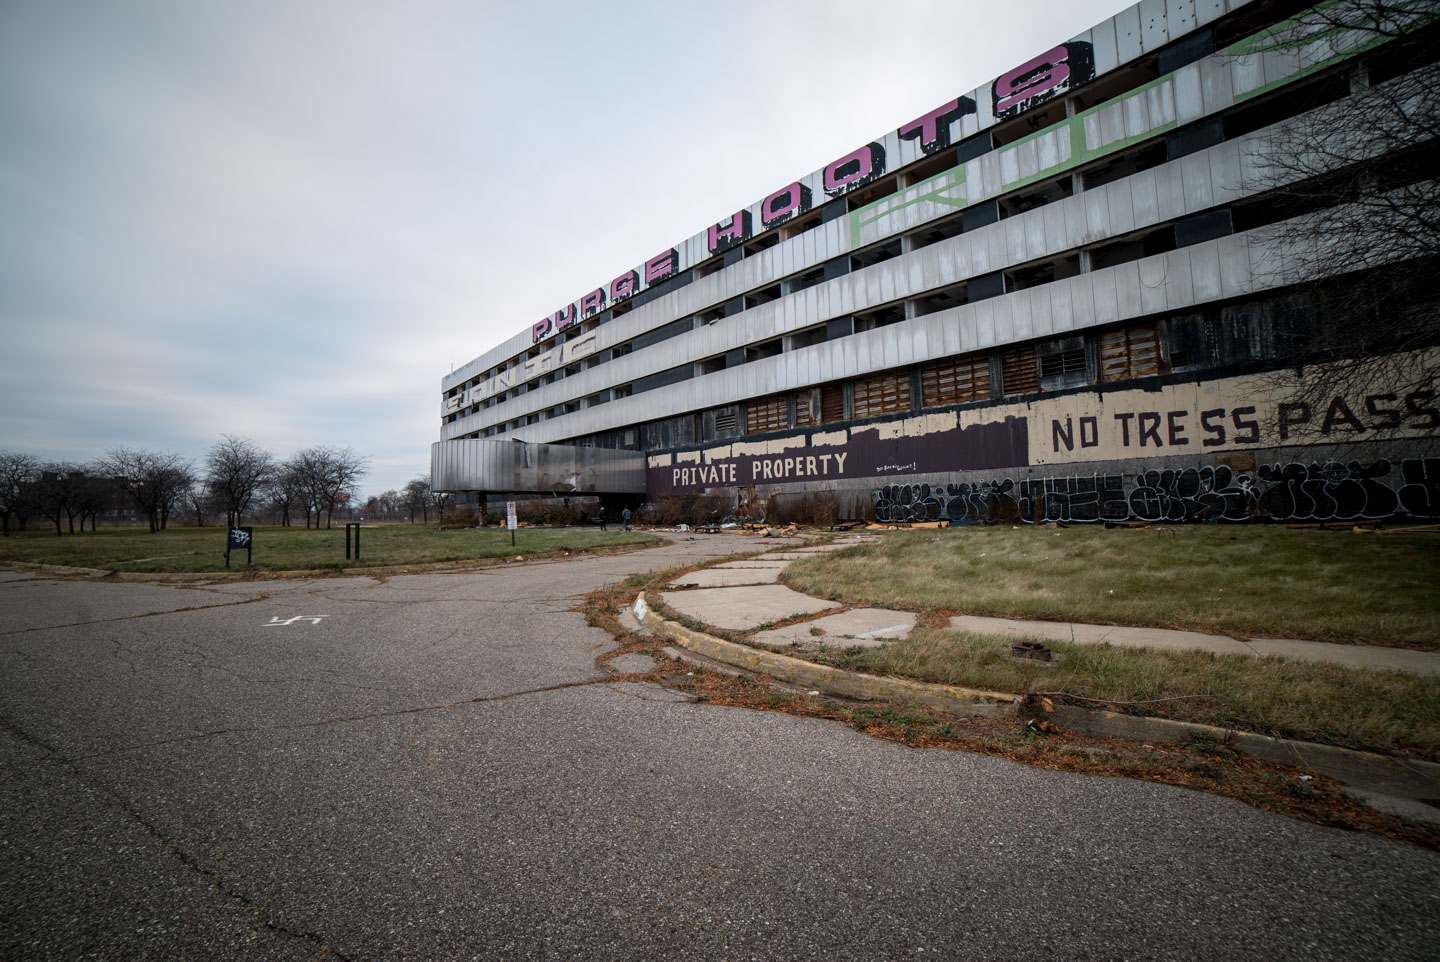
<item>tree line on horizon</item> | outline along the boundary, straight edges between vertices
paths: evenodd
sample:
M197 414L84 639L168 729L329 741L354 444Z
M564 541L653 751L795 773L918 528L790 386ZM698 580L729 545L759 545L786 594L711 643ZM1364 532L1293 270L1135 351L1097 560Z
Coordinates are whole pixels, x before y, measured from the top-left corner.
M138 448L116 448L90 462L47 461L22 452L0 451L0 523L7 538L13 521L23 529L31 518L41 518L54 526L57 535L74 532L77 517L83 533L87 519L94 531L101 515L146 521L151 532L163 531L173 518L184 516L200 526L223 513L228 524L237 525L255 514L267 513L284 526L290 526L292 513L304 516L306 527L330 527L337 506L351 505L358 483L368 471L368 460L348 447L322 445L306 448L283 460L244 437L225 435L211 447L199 465L175 453Z

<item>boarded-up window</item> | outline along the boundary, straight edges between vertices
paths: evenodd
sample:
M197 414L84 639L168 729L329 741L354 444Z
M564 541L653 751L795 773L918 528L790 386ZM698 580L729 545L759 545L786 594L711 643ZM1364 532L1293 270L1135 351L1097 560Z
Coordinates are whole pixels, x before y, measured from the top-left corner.
M1033 345L1023 345L1007 348L1002 354L1002 385L1004 396L1036 392L1040 389L1038 368L1035 351Z
M809 426L816 423L813 401L815 394L811 391L804 391L795 395L795 427L802 427Z
M820 390L821 398L821 423L832 423L844 420L844 399L843 386L838 384L824 385Z
M747 434L755 434L786 429L788 425L788 407L787 400L783 395L750 402L747 406Z
M737 436L739 424L735 406L727 406L704 412L702 416L701 435L702 442Z
M982 354L951 360L928 366L921 371L922 401L924 407L930 407L988 399L990 395L990 372L988 356Z
M1100 337L1100 368L1102 381L1122 380L1164 373L1159 335L1155 323L1151 323L1106 331Z
M853 389L854 405L854 417L859 418L888 413L907 411L911 410L911 392L909 372L895 372L867 379L855 381Z

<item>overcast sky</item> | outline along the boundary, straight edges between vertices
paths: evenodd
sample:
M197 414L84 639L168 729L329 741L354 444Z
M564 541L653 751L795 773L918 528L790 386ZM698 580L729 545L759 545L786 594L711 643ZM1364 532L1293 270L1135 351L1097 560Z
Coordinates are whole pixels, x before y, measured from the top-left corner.
M425 0L0 0L0 448L82 462L120 445L172 450L198 459L223 432L248 437L283 457L310 444L350 445L372 462L362 490L372 494L429 471L429 445L439 437L440 377L573 299L770 192L1069 38L1122 9L1114 0L1035 0L1031 3L903 2L550 3Z

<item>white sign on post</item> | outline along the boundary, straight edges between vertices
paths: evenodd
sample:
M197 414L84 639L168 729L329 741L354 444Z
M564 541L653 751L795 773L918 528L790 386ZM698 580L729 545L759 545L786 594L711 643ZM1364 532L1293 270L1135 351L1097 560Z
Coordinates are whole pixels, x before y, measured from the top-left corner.
M506 510L507 528L512 531L516 530L517 526L516 505L514 501L508 501Z

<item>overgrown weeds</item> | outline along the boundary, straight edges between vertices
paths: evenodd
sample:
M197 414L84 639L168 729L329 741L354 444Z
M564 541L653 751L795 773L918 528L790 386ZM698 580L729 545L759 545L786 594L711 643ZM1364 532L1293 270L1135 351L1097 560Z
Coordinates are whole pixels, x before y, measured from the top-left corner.
M1152 715L1376 751L1440 759L1440 682L1426 677L1348 668L1330 664L1192 651L1174 652L1050 642L1052 650L1065 658L1060 665L1009 657L1013 640L948 630L918 629L910 637L879 648L853 648L823 653L819 659L842 667L956 685L1022 693L1042 693L1092 707L1107 707L1133 714Z
M795 562L782 577L786 584L812 595L855 603L961 610L969 614L1125 625L1146 625L1197 630L1440 648L1440 539L1432 534L1363 534L1270 527L1206 525L1159 529L1121 529L1022 527L988 528L972 527L892 533L865 546Z

